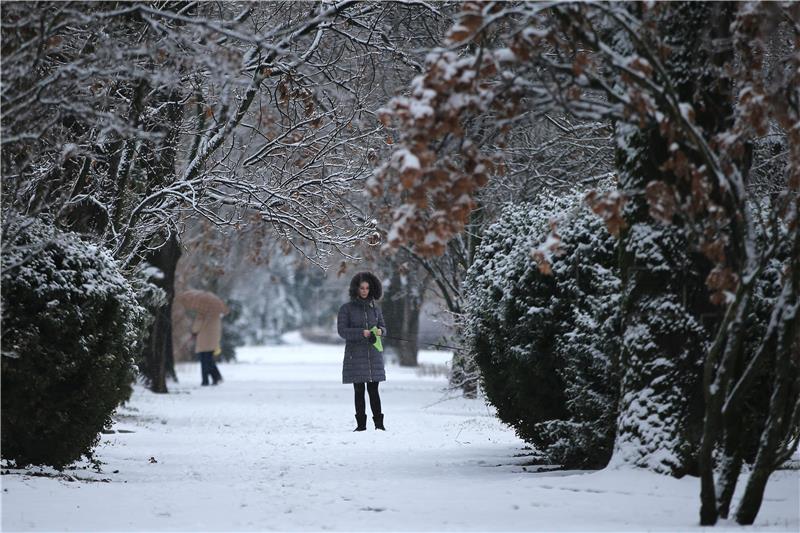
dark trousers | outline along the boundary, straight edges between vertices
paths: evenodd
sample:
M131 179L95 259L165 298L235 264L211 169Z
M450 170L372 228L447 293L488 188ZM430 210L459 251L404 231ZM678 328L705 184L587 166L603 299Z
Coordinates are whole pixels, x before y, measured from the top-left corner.
M218 368L214 360L212 351L207 351L205 352L198 352L201 364L202 385L209 385L209 375L216 385L222 378Z
M370 405L373 416L382 414L381 407L381 403L378 388L380 382L370 382L368 383L354 383L355 403L356 415L366 415L366 406L364 393L366 384L366 389L369 395Z

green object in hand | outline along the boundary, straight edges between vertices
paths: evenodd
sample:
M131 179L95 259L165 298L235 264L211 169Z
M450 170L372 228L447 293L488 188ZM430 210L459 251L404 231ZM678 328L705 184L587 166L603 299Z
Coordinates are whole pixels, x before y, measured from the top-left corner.
M384 351L383 350L382 342L381 340L381 336L377 333L380 331L377 326L373 326L370 331L375 335L375 339L376 339L373 344L373 346L380 352Z

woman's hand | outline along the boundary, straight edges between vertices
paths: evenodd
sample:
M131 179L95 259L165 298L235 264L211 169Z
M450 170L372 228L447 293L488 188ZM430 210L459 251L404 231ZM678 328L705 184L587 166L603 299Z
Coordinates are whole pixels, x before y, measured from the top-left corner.
M365 338L368 338L370 336L371 332L368 330L363 330L363 332L362 333Z

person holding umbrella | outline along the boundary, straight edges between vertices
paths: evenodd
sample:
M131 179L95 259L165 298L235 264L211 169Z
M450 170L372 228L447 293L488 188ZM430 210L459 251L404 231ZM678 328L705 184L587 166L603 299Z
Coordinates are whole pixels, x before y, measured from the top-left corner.
M346 342L342 375L344 384L352 383L354 387L357 426L355 431L366 431L366 407L364 395L365 389L368 393L374 423L377 430L385 430L384 421L378 389L379 383L386 380L381 339L387 332L381 309L375 302L382 297L382 286L377 277L369 272L362 272L355 275L350 282L349 291L350 301L341 306L337 318L337 332Z
M216 385L223 380L214 360L214 354L219 352L222 330L221 317L229 312L227 305L212 292L190 289L176 295L176 301L187 309L195 311L197 314L191 329L195 345L195 352L201 363L201 386L208 386L210 377L212 381L211 385Z

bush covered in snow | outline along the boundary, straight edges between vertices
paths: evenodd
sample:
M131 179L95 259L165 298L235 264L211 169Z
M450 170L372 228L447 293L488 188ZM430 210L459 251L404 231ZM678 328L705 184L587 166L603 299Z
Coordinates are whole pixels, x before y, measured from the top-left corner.
M85 243L73 234L60 231L41 221L29 221L30 225L4 242L2 280L3 303L2 324L2 456L18 464L47 464L60 468L91 452L103 428L109 424L114 409L129 397L134 376L133 358L146 324L146 316L127 282L108 253L94 245Z
M619 281L615 268L615 240L605 229L602 222L584 206L581 194L575 193L559 198L545 198L537 203L507 206L497 222L488 229L467 276L465 287L467 342L480 370L487 399L495 406L501 419L515 428L520 437L534 444L553 461L569 467L603 467L610 457L613 445L618 388L618 374L613 355L618 353L617 317ZM542 272L530 255L550 234L553 221L561 238L560 252L551 258L552 274Z
M465 328L469 351L466 362L478 364L485 396L497 409L497 415L554 462L572 468L603 467L610 458L615 444L620 455L628 452L620 449L619 428L630 422L632 412L650 424L670 427L671 447L654 435L631 431L643 447L662 459L675 450L683 454L688 465L695 461L703 412L700 362L687 356L653 357L651 361L630 355L659 349L650 343L654 331L672 333L670 346L681 353L706 349L713 339L703 324L692 325L687 305L662 294L674 281L677 292L685 276L694 275L704 258L689 253L685 235L675 226L663 225L636 240L634 252L656 243L684 261L682 268L670 267L667 261L653 263L648 269L658 273L651 281L655 296L625 325L621 319L631 287L624 292L620 282L618 244L577 193L559 198L544 198L534 203L507 205L498 220L486 232L465 280ZM756 384L743 399L747 409L718 451L731 458L723 464L753 463L769 408L774 370L767 364L753 375ZM756 281L752 305L744 322L747 332L742 361L750 360L759 347L781 287L782 266L791 250L783 244ZM660 396L652 386L647 393L620 397L621 380L630 378L631 369L646 364L650 367L638 374L673 384L663 393L677 398ZM553 222L560 237L560 250L549 258L552 272L543 273L531 252L542 249L552 231ZM683 410L655 417L650 415L661 405L683 405ZM757 238L766 242L788 243L790 239L761 232ZM654 252L642 253L636 264L640 267L653 260ZM709 308L708 297L693 296L701 308ZM627 372L620 357L629 357Z

